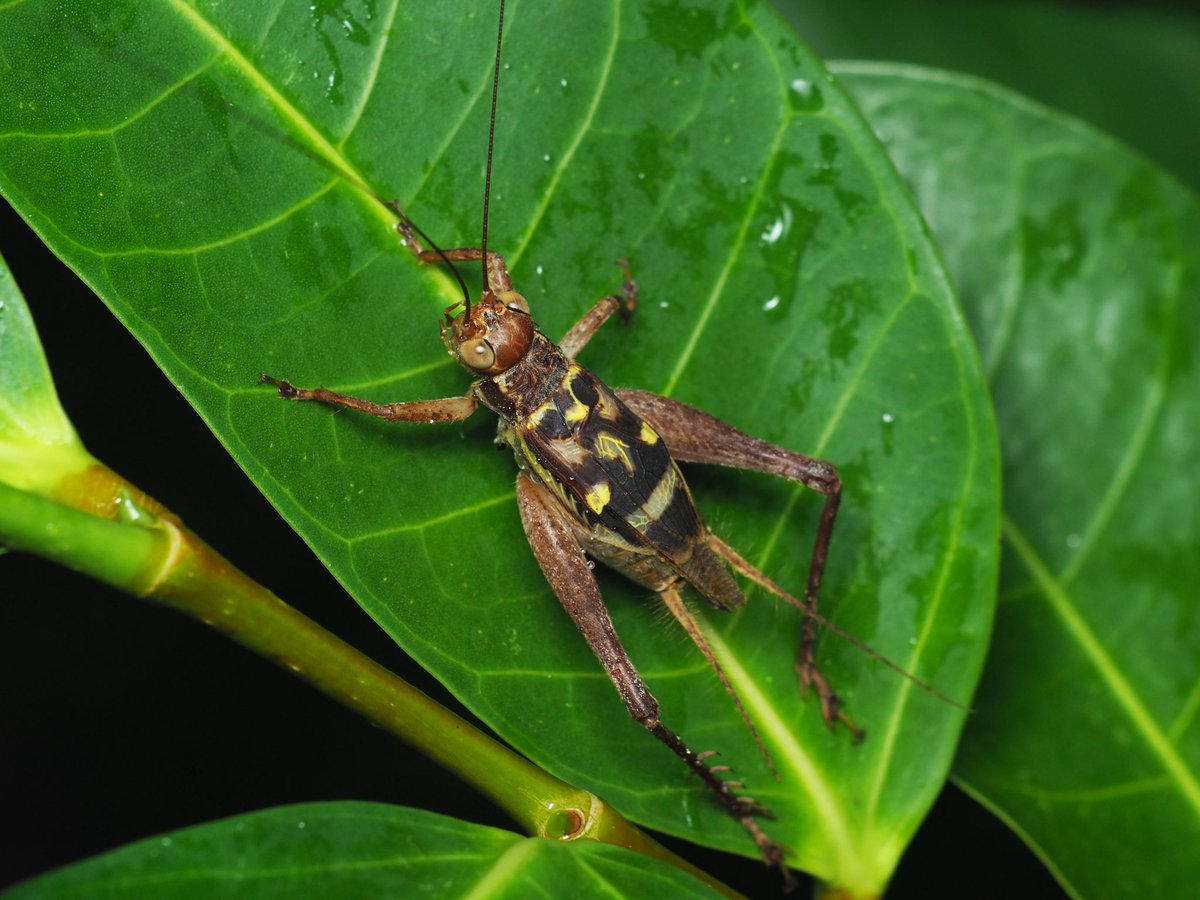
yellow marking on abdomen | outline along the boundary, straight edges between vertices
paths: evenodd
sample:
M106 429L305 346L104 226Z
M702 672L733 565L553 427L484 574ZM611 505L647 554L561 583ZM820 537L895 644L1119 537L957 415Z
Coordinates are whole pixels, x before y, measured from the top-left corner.
M601 482L588 491L585 497L586 503L596 515L600 515L611 499L611 491L609 485L605 482Z
M631 475L634 473L634 465L628 453L629 445L608 433L602 432L596 437L594 451L598 457L610 459L619 459Z
M563 412L563 419L569 425L574 425L582 422L587 418L589 410L584 404L575 399L572 393L572 405Z
M679 487L679 479L677 470L671 465L664 473L650 495L643 507L649 521L657 521L669 505Z
M642 532L651 524L652 518L640 508L625 517L627 523L637 531Z

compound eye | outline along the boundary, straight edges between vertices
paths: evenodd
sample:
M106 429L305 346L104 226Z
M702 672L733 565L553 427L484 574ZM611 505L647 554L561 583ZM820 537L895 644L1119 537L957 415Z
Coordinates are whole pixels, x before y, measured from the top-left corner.
M464 364L473 369L482 370L490 369L495 363L495 351L489 342L482 338L475 338L463 342L458 349L459 355Z
M528 315L531 312L529 302L521 295L514 291L506 291L499 294L497 298L508 308L514 310L522 312Z

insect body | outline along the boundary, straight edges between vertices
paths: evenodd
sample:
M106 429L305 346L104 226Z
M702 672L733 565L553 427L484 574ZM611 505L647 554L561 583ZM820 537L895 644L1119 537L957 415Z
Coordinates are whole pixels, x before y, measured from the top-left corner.
M477 393L486 405L502 415L497 441L512 447L519 466L571 513L570 522L575 537L587 552L653 590L662 591L681 580L697 585L715 605L728 609L743 602L736 584L705 542L705 529L676 463L654 427L632 411L614 391L535 331L532 339L541 346L526 353L523 363L478 386Z
M516 486L521 517L531 546L553 590L599 658L632 716L677 754L711 787L722 806L745 826L768 862L782 866L782 850L760 830L753 816L766 811L742 795L661 722L658 705L619 641L587 559L588 554L659 594L709 660L732 696L732 689L679 593L688 584L716 608L731 609L745 602L727 564L808 612L797 665L804 685L815 685L827 722L849 721L813 661L815 632L810 629L841 486L831 465L760 441L683 403L642 391L611 389L573 359L613 312L632 312L638 288L627 273L621 296L605 296L556 345L534 325L526 300L514 291L503 258L486 253L489 284L479 301L452 316L448 309L441 329L448 351L478 378L464 396L440 400L380 404L320 388L308 391L264 374L261 379L276 386L284 399L321 401L394 420L431 423L464 420L482 404L499 414L497 442L512 447L520 470ZM806 601L801 604L756 570L709 530L695 506L676 460L730 465L780 474L823 492L827 498L810 570ZM426 262L483 258L486 252L470 247L437 252L422 248L406 217L397 226L420 259Z
M766 812L662 723L658 704L620 643L588 562L589 555L657 593L706 657L741 711L741 705L680 594L689 585L713 606L727 611L745 602L729 567L799 607L805 614L796 666L803 687L814 687L827 723L843 722L861 737L814 662L818 596L842 487L832 465L758 440L684 403L642 391L611 388L574 360L592 336L616 312L627 318L637 304L637 287L624 260L625 279L619 295L602 297L556 345L533 322L527 301L514 290L504 259L486 249L487 197L486 188L482 248L425 249L420 231L396 204L401 236L422 263L479 261L485 274L482 296L473 304L464 286L464 301L446 309L441 335L450 354L477 378L465 395L448 399L382 404L322 389L300 389L281 379L262 375L284 398L333 404L393 420L428 423L461 421L483 405L499 415L497 442L512 448L520 470L516 486L521 518L532 549L552 589L591 646L633 716L698 774L727 812L743 824L767 862L783 869L783 852L759 827L754 817ZM768 472L805 484L825 496L803 601L791 597L712 533L696 508L677 462L708 463ZM498 48L491 109L494 121L499 68Z

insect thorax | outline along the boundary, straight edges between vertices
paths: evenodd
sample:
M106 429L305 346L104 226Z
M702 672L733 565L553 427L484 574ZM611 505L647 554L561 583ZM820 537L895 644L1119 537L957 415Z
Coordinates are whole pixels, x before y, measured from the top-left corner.
M482 379L474 384L473 391L480 401L504 420L514 422L526 419L557 390L568 370L571 362L552 341L536 329L529 350L518 363L502 373Z

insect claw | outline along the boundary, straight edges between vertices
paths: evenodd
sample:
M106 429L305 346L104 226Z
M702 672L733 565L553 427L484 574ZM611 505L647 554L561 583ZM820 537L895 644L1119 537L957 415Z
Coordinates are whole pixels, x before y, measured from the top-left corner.
M762 832L752 818L747 816L741 820L749 832L758 848L765 865L778 871L784 882L783 889L785 893L791 893L797 888L798 884L795 878L785 864L785 857L789 850L773 841Z
M867 732L861 728L844 712L840 710L838 712L838 718L842 723L851 733L851 737L852 745L857 745L863 742L867 736Z
M696 755L699 760L703 761L712 757L720 755L720 752L716 750L708 750L697 753Z
M277 388L280 397L286 399L297 399L299 395L299 390L285 380L275 378L264 373L259 373L258 383L269 384Z
M623 256L615 262L623 269L624 281L621 287L621 294L625 302L619 308L618 313L622 324L628 324L632 317L637 306L638 285L632 276L629 260Z
M747 814L766 819L774 820L775 816L770 809L751 798L742 798L747 800L743 804L743 808Z
M802 699L806 697L810 686L816 690L821 705L823 720L832 731L840 721L851 734L852 745L859 745L866 737L866 731L858 726L843 710L841 700L832 689L813 661L800 659L796 664L796 671L800 679L800 691Z
M401 243L407 247L420 247L412 230L412 224L407 219L401 218L394 226L401 239Z

